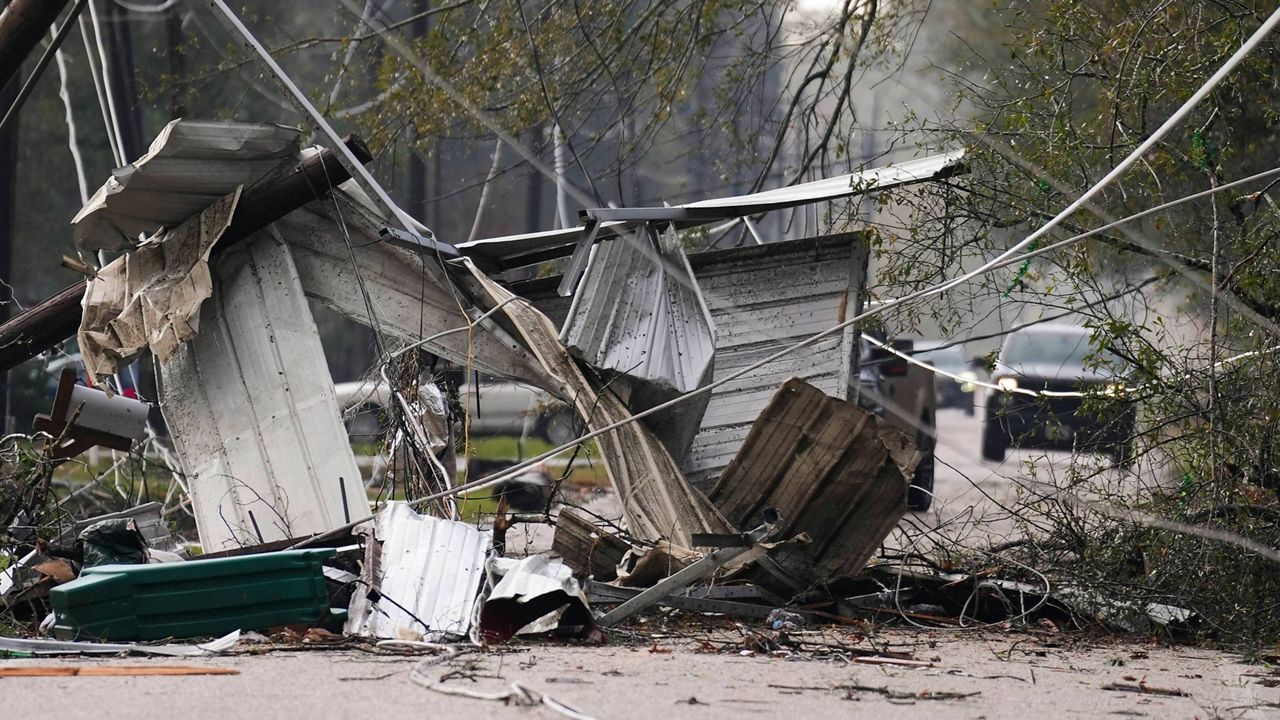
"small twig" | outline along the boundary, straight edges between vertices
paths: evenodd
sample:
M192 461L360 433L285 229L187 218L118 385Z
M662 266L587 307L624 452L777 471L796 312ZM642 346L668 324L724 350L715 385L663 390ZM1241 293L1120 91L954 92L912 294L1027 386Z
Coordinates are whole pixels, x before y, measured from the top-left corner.
M1143 694L1149 694L1165 696L1184 697L1190 697L1190 694L1180 689L1173 689L1161 688L1148 685L1143 682L1133 684L1125 683L1110 683L1102 686L1101 689L1110 691L1129 692Z
M980 691L966 693L960 692L922 690L916 693L896 691L885 687L880 687L854 684L837 686L832 689L841 689L846 690L846 699L852 699L853 692L871 692L879 694L893 700L950 700L963 699L979 695Z

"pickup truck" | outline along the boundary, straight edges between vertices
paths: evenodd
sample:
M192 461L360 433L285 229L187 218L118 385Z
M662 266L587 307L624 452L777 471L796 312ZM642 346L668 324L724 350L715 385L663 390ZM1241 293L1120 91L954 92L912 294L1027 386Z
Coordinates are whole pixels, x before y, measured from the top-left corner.
M937 402L933 371L909 362L906 358L889 350L896 350L904 355L912 354L915 344L911 339L875 340L889 347L882 347L863 337L860 350L858 401L859 406L887 420L891 425L916 438L916 445L924 454L916 469L908 492L907 505L910 510L920 512L929 510L932 504L935 468L934 450L935 446Z

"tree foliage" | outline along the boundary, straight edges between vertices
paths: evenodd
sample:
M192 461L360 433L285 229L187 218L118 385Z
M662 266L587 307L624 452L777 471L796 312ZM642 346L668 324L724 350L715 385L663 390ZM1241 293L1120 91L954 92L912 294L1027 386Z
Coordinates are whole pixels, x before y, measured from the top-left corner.
M1129 391L1121 397L1092 397L1084 409L1105 419L1118 416L1124 403L1137 403L1142 419L1134 442L1140 458L1131 471L1115 472L1082 457L1068 476L1030 481L1020 519L1036 542L1030 560L1126 601L1139 611L1154 601L1182 605L1198 612L1205 630L1230 641L1251 642L1280 638L1280 614L1271 610L1276 565L1220 538L1280 545L1279 483L1275 439L1280 423L1276 348L1280 341L1280 249L1274 241L1280 224L1272 197L1273 177L1126 224L960 289L955 297L995 305L1075 310L1094 331L1094 343L1126 359ZM998 48L971 41L964 47L968 65L951 73L969 121L933 126L935 132L971 147L972 179L937 191L948 212L901 235L899 242L914 250L890 255L885 274L901 291L956 274L1026 236L1106 175L1199 88L1276 8L1272 2L1153 0L1014 0L993 6L991 32L1006 38ZM1271 38L1249 56L1183 123L1046 243L1276 167L1278 46ZM970 318L943 310L934 314L960 332ZM1212 537L1169 530L1169 521L1208 531Z

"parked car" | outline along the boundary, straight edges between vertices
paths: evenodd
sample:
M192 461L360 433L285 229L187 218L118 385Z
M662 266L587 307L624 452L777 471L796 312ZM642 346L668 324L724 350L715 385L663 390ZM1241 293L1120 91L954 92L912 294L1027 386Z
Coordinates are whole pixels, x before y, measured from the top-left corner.
M982 438L982 457L992 461L1002 461L1009 447L1076 450L1109 454L1121 466L1128 465L1136 411L1131 401L1117 414L1104 417L1082 411L1083 397L1036 397L1011 391L1019 388L1037 391L1094 391L1111 392L1122 386L1122 361L1105 350L1096 352L1090 342L1091 332L1084 327L1048 323L1025 328L1008 335L999 353L992 376L992 382L1003 390L988 390Z
M909 362L904 358L862 339L860 351L858 405L882 417L895 427L916 438L916 445L924 454L916 468L908 491L907 506L911 511L926 512L932 505L935 471L936 395L932 371ZM913 352L913 340L895 339L886 344L901 353L909 355Z
M938 408L960 408L968 415L974 415L975 411L974 397L977 387L974 382L979 379L970 362L966 359L963 349L960 345L941 346L946 342L938 340L916 341L913 357L960 379L941 373L934 373L934 383Z
M463 382L458 391L459 400L468 406L470 418L469 432L478 435L509 435L523 437L539 437L558 445L575 438L575 415L568 407L542 390L520 383L482 378L478 384ZM392 400L385 384L368 381L355 381L335 384L335 391L340 408L348 417L348 432L353 438L373 436L381 431L379 414Z

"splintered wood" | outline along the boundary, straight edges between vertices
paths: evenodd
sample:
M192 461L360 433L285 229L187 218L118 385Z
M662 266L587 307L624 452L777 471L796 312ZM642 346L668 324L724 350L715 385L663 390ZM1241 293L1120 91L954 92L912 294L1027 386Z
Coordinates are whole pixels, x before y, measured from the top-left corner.
M753 426L742 447L708 495L727 520L738 528L759 525L763 508L777 507L786 525L779 538L805 533L811 538L808 544L787 544L774 548L768 555L795 578L805 582L858 574L879 545L905 513L907 487L919 456L912 438L848 402L830 396L794 377L781 386Z
M617 566L630 546L623 540L608 530L600 528L578 510L570 507L563 507L558 516L552 550L558 556L578 574L588 575L601 582L608 582L617 577Z

